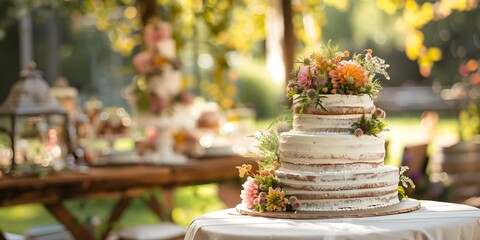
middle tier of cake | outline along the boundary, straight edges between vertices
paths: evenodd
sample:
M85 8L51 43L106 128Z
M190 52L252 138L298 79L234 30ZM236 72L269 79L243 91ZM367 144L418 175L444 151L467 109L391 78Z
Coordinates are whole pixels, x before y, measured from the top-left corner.
M366 170L378 167L384 165L385 149L385 141L382 135L375 136L363 135L359 137L351 134L343 133L311 133L290 131L282 133L280 137L279 154L283 168L295 171L309 171L313 172L328 171L351 171Z

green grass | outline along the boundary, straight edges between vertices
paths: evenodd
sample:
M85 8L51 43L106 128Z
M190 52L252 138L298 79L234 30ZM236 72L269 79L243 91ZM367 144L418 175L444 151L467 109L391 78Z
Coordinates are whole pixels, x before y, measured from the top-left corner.
M386 134L386 140L389 141L388 151L388 155L385 161L387 164L398 165L401 163L403 148L407 145L413 145L424 141L421 137L425 135L421 125L421 115L417 116L397 117L387 117L388 128L389 130ZM457 138L458 126L456 119L452 118L441 118L433 131L433 135L430 143L429 151L431 155L434 151L433 147L436 145L444 145L440 141L440 139L452 139Z
M225 208L225 205L220 200L217 195L217 184L203 185L179 188L175 190L174 195L176 206L172 213L174 221L186 227L197 216L209 212ZM19 233L23 233L29 228L40 225L57 223L56 221L40 204L29 204L10 207L0 208L0 228L4 231ZM422 131L420 125L421 120L420 116L397 116L395 117L387 117L388 129L387 138L390 143L388 148L389 156L385 161L388 164L398 165L401 160L403 148L406 144L410 144L415 142ZM74 200L68 201L66 205L74 214L78 218L80 223L86 223L88 219L94 216L104 220L107 218L107 214L114 204L115 200L111 199L89 199L85 200ZM116 225L114 229L119 229L128 226L158 222L160 220L146 208L139 200L135 200ZM450 137L455 137L457 132L458 126L455 119L450 118L440 120L435 131L437 137L447 136ZM258 123L258 128L263 129L271 122L266 120ZM100 229L104 226L100 225Z

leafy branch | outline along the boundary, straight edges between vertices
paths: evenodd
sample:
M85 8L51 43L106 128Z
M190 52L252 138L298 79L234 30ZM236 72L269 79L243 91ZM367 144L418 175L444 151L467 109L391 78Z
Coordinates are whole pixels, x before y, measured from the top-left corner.
M258 143L257 147L258 151L257 156L265 157L265 160L257 162L261 169L276 169L278 165L279 157L278 158L279 139L277 134L274 130L270 129L269 131L259 132L259 135L251 135Z
M405 188L408 188L409 185L411 188L415 188L415 184L414 183L409 177L405 175L405 172L410 169L409 168L408 166L401 166L399 170L399 179L398 194L399 200L401 200L404 198L408 198L407 194L406 193Z

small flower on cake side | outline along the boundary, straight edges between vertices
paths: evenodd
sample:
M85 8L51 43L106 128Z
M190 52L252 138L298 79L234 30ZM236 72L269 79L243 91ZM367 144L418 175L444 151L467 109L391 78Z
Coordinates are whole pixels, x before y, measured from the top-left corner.
M285 211L287 210L287 206L289 202L287 198L285 196L285 192L283 191L279 188L278 187L274 189L271 187L269 187L268 193L266 197L266 210L269 211Z
M351 132L356 136L359 137L363 135L363 134L375 136L385 130L385 128L387 125L383 120L386 116L386 112L379 108L376 108L371 115L371 118L366 116L365 114L356 122L352 124Z
M360 95L366 94L373 98L381 87L377 75L383 75L386 79L390 78L386 70L390 66L382 59L373 55L373 51L369 49L364 50L360 53L354 53L350 60L350 51L340 51L338 45L332 45L330 41L326 45L322 45L318 52L314 52L309 56L297 61L298 67L292 73L293 79L289 80L286 91L286 95L289 99L294 101L296 112L302 114L305 106L311 104L326 110L322 105L322 95L327 94Z
M281 189L278 178L274 175L275 171L274 169L264 169L260 168L257 173L254 173L249 170L253 167L248 164L244 164L241 166L236 166L239 171L239 176L243 177L246 173L248 175L247 179L242 185L243 189L240 195L243 204L248 208L259 212L272 211L287 211L287 209L292 209L289 200L286 196L285 192Z
M252 177L248 177L246 182L242 185L243 189L241 192L241 195L242 203L246 205L248 209L252 209L254 206L254 200L257 198L258 194L258 186L257 184Z
M297 198L293 196L287 196L280 186L280 182L275 174L275 170L279 168L278 154L277 156L278 146L278 137L274 131L266 132L254 137L259 143L258 147L260 156L265 159L258 161L258 170L255 172L252 171L253 167L249 164L245 164L236 167L239 172L239 176L243 177L247 176L247 180L242 185L243 189L240 195L243 204L249 209L260 212L271 211L273 212L293 210L299 207L299 204Z

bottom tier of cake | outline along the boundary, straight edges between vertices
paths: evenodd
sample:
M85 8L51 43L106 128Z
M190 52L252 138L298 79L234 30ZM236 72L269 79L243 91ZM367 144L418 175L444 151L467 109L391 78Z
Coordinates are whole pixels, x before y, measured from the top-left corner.
M399 175L398 168L393 166L381 166L370 170L340 172L318 172L296 171L280 168L276 173L286 194L290 196L296 196L301 206L295 210L306 211L341 211L367 209L389 206L398 203L398 190Z

